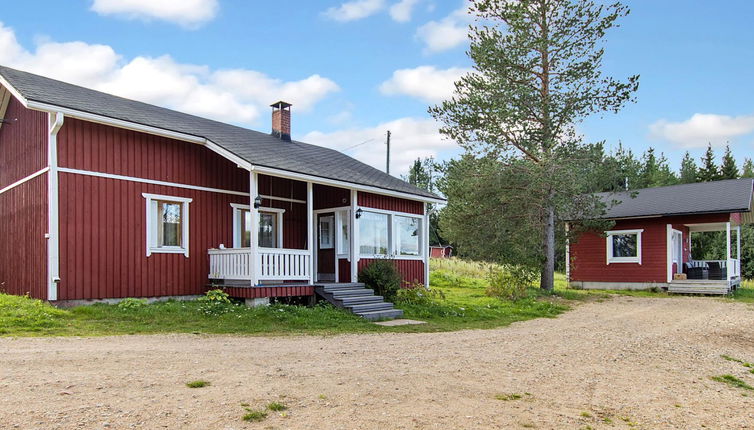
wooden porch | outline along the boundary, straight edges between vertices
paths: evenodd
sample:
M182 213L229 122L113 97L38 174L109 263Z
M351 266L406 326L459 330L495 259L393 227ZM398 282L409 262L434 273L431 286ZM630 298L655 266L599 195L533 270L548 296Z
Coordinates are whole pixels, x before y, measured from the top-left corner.
M671 281L668 285L668 293L685 294L723 295L729 294L737 288L740 283L740 279L736 278L731 280L676 280Z

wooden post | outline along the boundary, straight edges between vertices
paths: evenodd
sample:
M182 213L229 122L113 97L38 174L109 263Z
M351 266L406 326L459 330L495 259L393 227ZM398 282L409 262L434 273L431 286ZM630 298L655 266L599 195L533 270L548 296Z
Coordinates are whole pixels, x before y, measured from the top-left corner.
M357 282L359 254L360 254L358 236L358 221L356 217L356 212L358 208L358 192L355 190L351 190L350 200L351 204L351 234L350 238L351 242L350 250L351 254L350 258L351 264L351 282Z
M258 174L254 171L250 171L250 204L249 206L251 222L250 231L250 266L251 278L250 282L252 287L259 285L259 273L260 267L258 259L258 241L259 219L259 213L258 208L255 208L255 200L258 195Z
M727 221L726 226L726 253L727 257L726 268L726 276L728 281L732 280L731 279L732 266L731 255L731 223Z
M313 186L312 182L307 182L307 196L306 200L307 204L307 230L308 234L307 239L307 249L309 253L309 280L312 285L316 282L316 268L314 264L315 259L314 232L315 232L313 196Z

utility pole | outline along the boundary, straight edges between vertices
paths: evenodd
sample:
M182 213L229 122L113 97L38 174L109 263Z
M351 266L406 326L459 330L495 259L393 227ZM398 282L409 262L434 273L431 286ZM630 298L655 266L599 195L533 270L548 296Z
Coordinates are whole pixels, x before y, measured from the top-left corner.
M387 134L387 138L386 142L387 146L386 167L386 173L390 175L390 143L391 133L388 129Z

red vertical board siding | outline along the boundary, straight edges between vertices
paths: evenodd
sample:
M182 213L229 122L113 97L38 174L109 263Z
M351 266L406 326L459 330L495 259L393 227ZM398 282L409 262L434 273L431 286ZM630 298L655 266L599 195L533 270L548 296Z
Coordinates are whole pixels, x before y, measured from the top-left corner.
M58 296L61 300L202 294L209 270L208 249L221 245L232 246L232 203L249 204L249 197L245 196L89 176L62 172L60 176L61 279ZM248 193L249 179L248 172L199 145L67 118L59 136L59 158L61 167L80 169ZM154 254L146 257L146 199L141 195L146 192L193 199L189 206L189 257L179 254Z
M730 214L710 214L652 218L615 221L615 226L611 230L642 229L642 264L634 263L615 263L607 264L606 237L600 232L585 232L570 245L571 265L570 278L574 281L601 282L653 282L662 283L667 282L667 224L671 224L677 229L684 231L684 261L688 261L688 230L684 224L724 222L730 219Z
M411 200L365 192L358 192L358 204L365 207L392 211L423 215L424 211L424 207L423 202L419 201Z
M339 282L344 283L352 282L351 277L351 264L349 260L341 257L338 261L338 268Z
M403 279L404 287L413 284L424 284L424 264L422 260L407 260L395 259L394 262ZM358 267L360 271L375 259L363 259L359 260Z
M329 186L325 185L315 184L313 189L314 197L314 203L313 205L315 210L333 208L350 206L350 190L342 188Z
M34 298L47 299L47 240L44 236L47 232L47 174L43 174L0 195L0 292L12 294L28 294ZM2 125L0 129L0 190L15 182L36 172L47 166L47 114L26 109L15 98L11 98L4 117L13 121Z

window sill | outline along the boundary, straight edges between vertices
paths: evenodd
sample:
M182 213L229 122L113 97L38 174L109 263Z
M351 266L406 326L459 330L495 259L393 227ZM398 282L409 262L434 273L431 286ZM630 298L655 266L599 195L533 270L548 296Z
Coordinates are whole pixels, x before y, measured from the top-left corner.
M632 263L641 265L641 261L637 258L621 258L617 259L615 258L611 258L613 259L609 259L607 264L626 263Z
M188 250L184 248L176 247L158 247L154 248L150 248L149 251L148 256L152 254L184 254L184 256L188 258L189 254Z

